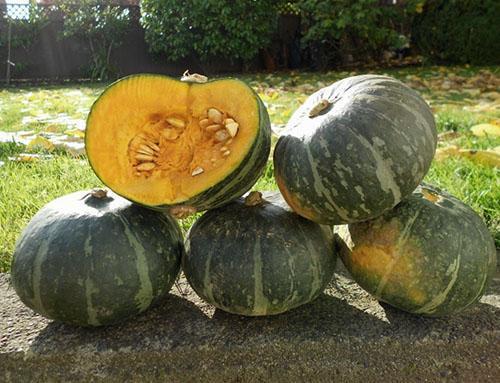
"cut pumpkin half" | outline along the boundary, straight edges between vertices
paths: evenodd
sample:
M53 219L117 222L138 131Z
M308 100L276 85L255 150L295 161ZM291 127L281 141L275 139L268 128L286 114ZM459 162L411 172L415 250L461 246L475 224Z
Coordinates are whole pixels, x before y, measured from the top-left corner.
M127 77L116 82L106 89L93 105L88 116L85 140L89 162L96 174L110 189L128 199L143 205L164 210L179 216L220 206L242 195L251 188L261 174L269 156L271 135L269 118L266 109L256 93L243 82L233 79L222 79L202 84L183 82L161 75L140 74Z

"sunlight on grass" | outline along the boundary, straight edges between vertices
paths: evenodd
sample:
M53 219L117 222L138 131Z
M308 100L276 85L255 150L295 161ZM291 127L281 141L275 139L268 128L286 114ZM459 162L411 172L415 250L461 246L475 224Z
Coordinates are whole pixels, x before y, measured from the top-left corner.
M31 130L42 131L49 127L55 131L63 131L68 129L68 125L75 124L79 121L84 122L88 113L89 108L95 99L104 89L105 85L94 85L90 86L79 85L61 87L51 86L43 88L9 89L0 90L0 130L5 131Z
M36 212L44 205L57 197L79 190L100 186L101 184L88 165L86 159L75 159L65 156L57 156L50 160L27 163L6 162L4 166L0 167L0 200L2 204L0 211L0 271L7 271L10 267L10 261L14 248L15 242L22 229Z

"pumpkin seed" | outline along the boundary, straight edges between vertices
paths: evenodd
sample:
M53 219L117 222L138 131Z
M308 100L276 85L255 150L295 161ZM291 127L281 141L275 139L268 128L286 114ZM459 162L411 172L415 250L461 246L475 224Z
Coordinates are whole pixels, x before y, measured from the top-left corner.
M215 136L215 140L219 142L225 141L229 136L228 132L225 130L220 130L216 132L214 138Z
M154 152L151 148L144 144L140 144L139 147L138 152L142 153L147 154L153 155L154 153Z
M179 137L179 133L174 129L164 129L161 133L162 137L166 139L167 140L174 140L178 138Z
M154 143L150 141L147 141L146 144L148 146L152 149L157 152L160 152L160 147Z
M175 127L175 128L184 129L186 125L184 121L178 118L172 117L168 118L165 120L171 125Z
M153 161L154 159L152 155L144 154L136 154L135 157L136 160L141 161L145 161L150 162L148 161Z
M137 165L136 169L140 171L148 171L153 170L156 166L156 164L151 162L145 162L138 165Z
M234 123L230 123L226 125L225 126L231 137L235 137L238 131L239 124L235 122Z
M210 132L214 132L220 130L222 126L218 124L214 124L207 126L205 129Z
M140 133L136 135L133 140L135 141L136 139L139 140L147 140L150 138L144 133Z
M220 112L214 108L209 108L207 114L208 112L208 118L215 123L222 123L222 118L223 120L222 113Z
M205 128L210 125L210 120L208 118L204 118L199 121L199 125L201 128Z
M227 146L222 146L220 149L221 152L223 152L227 150L228 150Z
M222 156L226 157L231 153L230 150L228 150L224 152L223 151Z
M224 125L230 124L231 123L235 123L235 120L231 118L226 118L224 121Z
M204 172L204 169L201 167L197 167L192 171L191 175L194 176L198 175Z

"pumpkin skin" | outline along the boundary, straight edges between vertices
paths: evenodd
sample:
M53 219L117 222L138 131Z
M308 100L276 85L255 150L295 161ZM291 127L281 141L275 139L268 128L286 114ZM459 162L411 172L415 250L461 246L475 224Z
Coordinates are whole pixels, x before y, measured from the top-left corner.
M335 229L342 261L358 284L378 299L398 308L412 313L428 316L442 316L458 313L479 300L485 291L496 269L496 251L493 239L483 221L471 208L452 196L430 185L422 184L413 193L394 208L376 219L365 222L340 226Z
M110 85L94 103L88 116L85 140L87 154L91 167L103 183L119 195L144 206L163 211L167 211L180 218L190 214L219 206L241 196L252 187L262 173L270 153L271 133L269 117L264 105L256 93L244 83L235 79L225 79L201 83L186 83L161 75L139 74L126 77ZM221 131L217 133L201 123L210 116L208 111L213 108L240 124L233 138L220 125ZM153 158L148 162L154 169L148 171L139 169L145 164L135 159L149 155ZM180 120L184 127L177 128L168 122L170 118ZM214 135L221 133L225 134L226 139L220 143ZM136 145L147 151L142 152ZM213 129L213 122L208 122Z
M418 94L397 80L386 76L364 75L346 78L316 92L293 114L283 135L279 138L274 153L275 177L280 190L289 205L299 214L316 222L327 224L338 224L356 222L374 218L394 206L413 191L422 180L429 168L436 149L437 137L434 118L428 105ZM328 100L330 105L321 107L321 100Z
M182 262L184 274L192 287L201 298L220 309L231 313L249 316L258 316L278 314L312 301L323 291L333 274L336 258L333 252L333 244L332 231L305 219L285 208L281 196L268 194L263 201L258 200L254 206L249 206L249 200L256 196L254 191L245 200L239 199L223 207L206 212L191 228L186 239L186 254Z
M11 276L13 286L23 303L46 318L81 326L97 326L113 324L122 321L147 309L170 290L179 272L183 246L180 229L175 220L161 213L138 206L112 193L99 198L86 191L80 191L59 198L44 206L31 220L19 238L13 257Z

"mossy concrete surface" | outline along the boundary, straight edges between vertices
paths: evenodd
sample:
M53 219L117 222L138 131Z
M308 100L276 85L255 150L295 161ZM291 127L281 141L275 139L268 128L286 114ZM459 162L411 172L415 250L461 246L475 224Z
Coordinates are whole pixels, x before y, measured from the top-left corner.
M227 314L202 302L182 279L169 296L158 305L140 316L113 327L90 329L72 327L44 319L23 306L10 286L8 274L0 274L0 382L289 382L432 382L439 381L462 382L500 382L500 276L498 272L487 293L477 305L454 317L434 319L413 316L379 303L366 293L341 270L335 277L326 292L312 303L275 317L249 318Z

